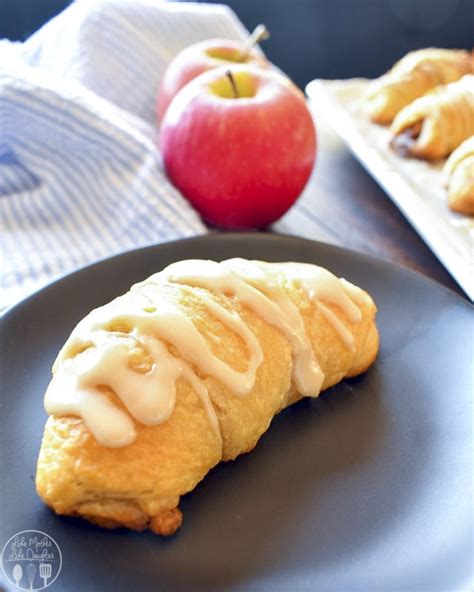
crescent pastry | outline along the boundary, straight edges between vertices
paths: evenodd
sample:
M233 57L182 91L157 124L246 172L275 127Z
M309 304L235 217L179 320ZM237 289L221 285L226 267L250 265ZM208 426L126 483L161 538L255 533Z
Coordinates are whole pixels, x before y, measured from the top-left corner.
M234 259L220 263L200 260L178 262L138 284L112 302L92 311L75 327L54 363L53 377L45 396L45 405L50 416L46 424L37 467L36 484L39 495L57 514L76 515L105 527L149 528L156 533L169 535L181 525L180 497L194 488L216 464L252 450L279 410L306 396L313 397L344 378L363 373L374 361L378 348L374 301L366 292L320 267L299 263L271 263Z
M474 75L468 75L458 81L445 86L439 87L434 91L416 100L397 115L391 126L392 140L391 146L403 156L411 156L431 160L438 160L446 157L464 141L474 133Z
M390 124L397 114L414 100L438 86L454 82L466 74L474 73L472 56L469 51L430 48L410 52L395 64L391 70L371 83L366 95L367 109L370 117L374 122L382 124Z

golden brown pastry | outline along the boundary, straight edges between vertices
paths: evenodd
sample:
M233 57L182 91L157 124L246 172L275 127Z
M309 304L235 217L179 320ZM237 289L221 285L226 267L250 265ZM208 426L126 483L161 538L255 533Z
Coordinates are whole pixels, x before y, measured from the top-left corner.
M149 528L156 533L170 535L180 526L182 517L178 507L180 496L193 489L215 464L251 450L279 411L305 396L317 396L321 390L366 370L378 354L378 336L375 320L376 308L368 293L316 266L296 263L273 264L236 259L220 263L199 260L178 262L130 289L128 293L93 311L78 324L59 354L53 368L53 377L44 399L49 414L37 465L36 488L43 500L59 514L77 515L105 527Z
M448 205L454 211L469 215L474 215L474 136L472 136L462 143L451 155L445 164L443 171L446 185L448 189Z
M416 100L397 115L391 126L392 140L391 145L401 156L410 156L430 160L438 160L446 157L466 139L474 133L474 75L468 75L458 81L448 85L439 87L434 91Z
M466 74L474 73L472 56L468 51L430 48L411 52L398 61L389 72L372 82L369 86L366 96L367 109L372 121L382 124L390 124L397 114L414 100L438 86L454 82Z

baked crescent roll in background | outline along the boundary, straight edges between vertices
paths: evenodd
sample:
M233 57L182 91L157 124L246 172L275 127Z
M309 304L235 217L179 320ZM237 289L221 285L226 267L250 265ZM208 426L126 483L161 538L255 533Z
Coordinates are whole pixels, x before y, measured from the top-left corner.
M469 75L456 82L438 88L423 97L417 99L398 114L392 124L391 131L393 138L391 144L394 149L403 156L410 156L430 160L438 160L446 157L464 141L474 133L474 75Z
M456 81L466 74L474 72L472 55L468 51L430 48L414 51L409 53L396 63L391 70L379 78L371 82L365 97L368 112L372 121L382 124L390 124L397 114L414 100L438 86Z
M448 205L454 211L469 215L474 215L474 136L471 137L465 141L454 151L446 162L443 171L445 182L448 189Z
M37 465L36 486L40 496L56 513L80 516L105 527L149 528L158 534L171 535L181 524L182 517L178 507L180 496L193 489L213 466L252 449L280 410L305 396L313 397L344 378L361 374L373 363L378 351L378 334L375 322L376 307L370 296L361 289L317 266L297 263L270 263L233 259L220 263L198 260L177 262L133 287L126 294L91 312L76 326L54 363L53 377L45 396L45 406L49 414Z

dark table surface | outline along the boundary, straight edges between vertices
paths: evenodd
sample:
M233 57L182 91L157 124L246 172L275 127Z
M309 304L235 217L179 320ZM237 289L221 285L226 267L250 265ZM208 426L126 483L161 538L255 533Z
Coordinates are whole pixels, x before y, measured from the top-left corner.
M316 114L316 123L318 135L318 157L313 173L300 199L272 228L273 231L300 236L334 244L373 255L405 266L441 283L466 298L465 294L383 190L358 162L329 124L323 117Z

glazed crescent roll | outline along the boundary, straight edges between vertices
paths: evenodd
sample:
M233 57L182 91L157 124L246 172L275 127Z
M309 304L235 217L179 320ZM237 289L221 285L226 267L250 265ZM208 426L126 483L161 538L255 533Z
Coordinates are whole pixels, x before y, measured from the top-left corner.
M416 100L397 115L391 126L392 140L391 145L401 156L411 156L431 160L437 160L446 157L466 139L474 133L474 75L469 75L456 82L445 86L439 87L434 91Z
M252 449L280 410L303 397L313 397L343 379L363 372L372 364L378 352L378 335L375 322L376 306L365 291L315 265L292 263L271 263L233 259L220 263L199 260L179 261L131 288L128 293L91 312L75 328L54 362L52 379L45 396L45 406L50 416L47 420L37 466L36 484L39 495L56 513L79 516L104 527L149 528L156 533L169 535L180 526L182 517L178 507L180 496L193 489L213 466Z
M395 64L391 70L379 78L371 82L365 97L367 110L372 121L382 124L390 124L397 114L414 100L438 86L454 82L466 74L474 73L472 56L469 51L429 48L410 52Z
M454 151L446 162L443 171L445 182L448 189L448 205L454 211L469 215L474 215L474 136L471 137L465 141Z

